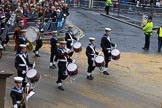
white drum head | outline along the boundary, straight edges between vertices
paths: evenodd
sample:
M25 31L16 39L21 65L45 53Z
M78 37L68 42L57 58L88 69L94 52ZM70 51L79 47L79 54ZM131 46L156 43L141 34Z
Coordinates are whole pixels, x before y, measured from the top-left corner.
M34 42L36 40L37 36L37 29L33 27L29 27L28 29L27 27L26 35L27 39L31 42Z
M72 72L76 70L77 69L77 65L73 63L69 63L71 64L68 64L67 69L68 71Z
M96 62L99 63L103 63L104 61L104 57L102 56L97 56L95 59Z
M75 49L77 49L81 47L81 43L79 42L75 42L74 45L73 45Z
M121 52L117 49L113 49L111 52L112 55L114 56L118 56L120 53Z
M34 69L30 69L27 73L27 75L26 73L27 78L32 78L36 76L37 75L37 71Z

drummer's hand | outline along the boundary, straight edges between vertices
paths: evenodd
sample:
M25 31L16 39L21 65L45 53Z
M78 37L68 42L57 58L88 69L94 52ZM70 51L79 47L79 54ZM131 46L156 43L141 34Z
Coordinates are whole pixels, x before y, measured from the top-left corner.
M91 60L95 60L93 57Z
M26 72L27 71L22 71L22 74L25 74Z
M115 44L114 48L117 48L117 44Z

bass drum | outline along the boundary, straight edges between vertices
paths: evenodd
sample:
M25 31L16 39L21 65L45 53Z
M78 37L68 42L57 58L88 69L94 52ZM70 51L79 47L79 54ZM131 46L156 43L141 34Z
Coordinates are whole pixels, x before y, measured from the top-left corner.
M35 41L37 38L39 34L39 29L35 27L28 27L26 33L27 41L28 39L31 43Z
M111 52L111 56L113 60L119 60L120 58L120 51L117 49L113 49Z
M76 76L78 73L78 68L76 64L75 63L71 63L67 65L67 69L68 75L72 77L72 76Z
M38 82L40 78L40 74L38 73L36 69L30 69L26 74L26 76L30 83L37 83Z

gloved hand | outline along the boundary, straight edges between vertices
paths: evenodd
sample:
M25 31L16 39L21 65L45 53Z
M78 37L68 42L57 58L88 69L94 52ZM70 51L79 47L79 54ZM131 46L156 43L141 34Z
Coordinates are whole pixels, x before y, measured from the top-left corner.
M25 74L26 72L27 71L22 71L22 74Z
M91 60L95 60L93 57Z
M116 43L114 47L117 48L117 44Z
M108 50L108 53L111 53L111 50Z
M17 104L16 104L12 107L14 108L18 108Z

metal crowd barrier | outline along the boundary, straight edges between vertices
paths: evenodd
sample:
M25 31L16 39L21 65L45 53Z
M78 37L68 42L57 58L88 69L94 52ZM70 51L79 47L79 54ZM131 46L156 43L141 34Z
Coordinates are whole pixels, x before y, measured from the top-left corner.
M57 26L57 22L52 22L52 19L49 19L48 22L43 22L42 20L40 25L42 26L42 27L44 31L44 34L51 33L53 31L64 31L65 27L66 19L63 21L62 25L63 26L58 28ZM14 33L15 28L17 24L12 25L14 26L10 25L9 26L9 30L8 34L11 35L15 34ZM32 20L28 20L28 21L25 27L27 28L31 26L35 26L35 20L36 20L38 19L33 20L32 18Z

